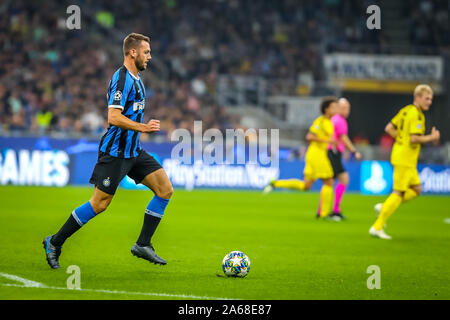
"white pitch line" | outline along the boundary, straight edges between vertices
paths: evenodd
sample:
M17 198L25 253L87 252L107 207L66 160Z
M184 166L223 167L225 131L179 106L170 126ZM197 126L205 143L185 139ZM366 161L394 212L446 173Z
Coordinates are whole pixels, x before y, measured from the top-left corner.
M0 273L0 276L12 280L17 281L23 284L0 284L1 285L7 287L32 288L37 288L55 290L60 290L79 291L100 293L117 294L135 295L152 296L156 296L176 298L189 299L212 300L237 300L235 299L216 297L200 296L180 294L155 293L139 292L133 292L113 290L99 289L71 289L64 287L59 287L47 286L41 283L26 279L13 275L2 273Z
M449 224L450 224L450 218L445 218L444 221L444 223Z
M55 290L60 290L79 291L99 293L118 294L134 295L153 296L169 297L176 298L190 299L211 300L235 300L237 299L224 298L220 297L198 296L192 295L178 294L156 293L137 292L121 291L114 290L96 289L70 289L63 287L53 287L45 286L41 287L31 286L16 284L0 284L3 286L9 287L32 288L37 288Z
M0 276L6 278L10 280L21 282L23 287L28 287L45 288L46 286L44 284L30 280L14 275L12 275L4 273L0 273Z

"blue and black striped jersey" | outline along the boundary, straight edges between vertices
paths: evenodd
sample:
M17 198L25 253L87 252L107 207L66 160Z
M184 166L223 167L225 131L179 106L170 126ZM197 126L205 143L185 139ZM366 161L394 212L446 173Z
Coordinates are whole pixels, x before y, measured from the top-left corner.
M122 109L122 114L132 120L141 123L143 118L145 103L145 89L140 76L136 77L129 72L124 65L114 73L110 81L107 96L107 100L108 108L117 108ZM129 158L136 157L141 149L139 141L140 132L122 129L116 126L110 126L107 131L103 136L100 142L99 150L115 157L124 158Z

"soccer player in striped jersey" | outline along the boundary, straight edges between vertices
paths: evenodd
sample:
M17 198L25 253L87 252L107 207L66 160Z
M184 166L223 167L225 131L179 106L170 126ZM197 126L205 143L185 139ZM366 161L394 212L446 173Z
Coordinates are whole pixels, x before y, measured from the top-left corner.
M330 119L336 113L337 101L336 97L326 97L322 99L320 108L322 115L316 119L310 127L305 139L310 142L305 157L304 180L295 179L277 180L273 180L264 188L263 192L267 193L271 191L275 188L285 188L300 191L308 191L317 179L321 179L323 183L320 193L321 210L318 217L323 218L327 217L332 200L334 180L333 175L333 170L327 154L327 148L329 144L337 145L337 141L333 137L334 128Z
M429 134L425 136L425 118L424 111L428 111L432 103L433 92L430 86L422 84L417 86L414 91L414 103L402 108L392 120L386 126L385 131L395 139L391 154L391 162L394 168L393 181L393 191L384 203L375 205L375 210L379 212L378 218L370 229L368 234L383 239L391 239L391 237L385 233L384 229L387 220L398 208L402 203L412 200L421 194L422 189L417 168L417 163L421 147L421 144L438 141L440 137L440 133L434 126Z
M90 220L107 209L112 200L118 186L122 179L127 175L134 180L137 184L141 183L153 191L154 195L145 211L143 224L140 235L131 250L132 254L156 264L165 265L166 261L157 255L151 243L152 237L163 215L173 191L171 183L164 170L156 160L140 147L139 134L159 131L160 125L158 120L151 120L147 123L142 123L145 104L145 88L138 71L144 71L151 58L150 38L134 32L125 38L123 43L124 63L114 74L110 82L107 95L109 128L100 141L98 159L89 182L95 185L92 197L85 203L72 211L68 219L56 234L45 237L43 243L46 254L47 261L51 268L59 269L59 258L62 246L66 239L77 231Z

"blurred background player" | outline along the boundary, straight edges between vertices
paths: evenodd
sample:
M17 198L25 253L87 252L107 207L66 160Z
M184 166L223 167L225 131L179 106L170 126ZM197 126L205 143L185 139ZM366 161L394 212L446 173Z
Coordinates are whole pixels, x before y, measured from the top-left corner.
M142 123L145 105L145 89L138 71L144 71L151 58L150 39L142 34L131 33L123 40L123 51L124 59L123 64L114 74L110 82L107 95L109 128L100 141L97 161L90 180L95 186L93 194L89 201L74 210L66 222L55 235L44 237L43 243L48 264L54 269L59 269L59 258L62 246L67 239L94 217L104 211L109 206L120 183L126 175L135 180L136 184L142 183L154 192L154 196L145 210L144 221L140 236L131 249L132 254L156 264L165 265L166 261L157 255L151 243L151 239L163 215L173 191L171 183L161 165L140 146L139 139L140 133L150 133L159 131L160 127L159 120L151 120L147 123Z
M384 239L391 239L391 237L384 232L384 227L388 219L397 209L402 203L413 199L420 195L422 189L417 168L417 162L422 144L439 140L440 136L440 132L433 126L430 135L424 135L425 131L425 116L423 112L429 110L432 103L433 92L430 86L422 84L416 87L414 91L414 103L402 108L392 120L386 126L385 131L395 139L391 154L391 162L394 168L393 181L393 191L384 203L375 205L375 210L379 211L378 217L374 224L369 231L370 235Z
M342 155L346 147L354 156L357 160L361 160L361 154L356 149L348 136L348 128L347 119L350 114L350 110L351 106L349 102L346 98L339 98L337 106L337 112L331 119L334 129L333 137L338 143L337 147L335 147L331 144L328 145L328 156L334 172L334 179L337 178L338 182L335 188L333 210L330 218L337 221L344 219L340 206L341 201L349 182L349 175L342 163ZM320 201L317 215L320 216L321 206Z
M327 149L329 144L336 146L337 142L333 137L334 128L331 119L335 114L337 106L337 99L334 97L326 97L322 99L320 108L322 115L315 119L306 136L306 139L309 145L305 158L304 180L295 179L279 180L273 180L265 188L263 192L267 193L271 191L275 188L286 188L301 191L305 191L309 190L317 179L321 179L323 183L320 193L320 198L321 208L319 217L324 218L328 215L331 202L334 182L333 175L333 169L327 154Z

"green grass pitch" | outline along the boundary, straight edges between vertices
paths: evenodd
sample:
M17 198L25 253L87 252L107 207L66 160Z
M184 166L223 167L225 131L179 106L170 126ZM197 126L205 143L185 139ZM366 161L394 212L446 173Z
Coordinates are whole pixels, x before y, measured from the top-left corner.
M52 271L46 263L41 241L45 236L56 232L74 209L89 199L93 189L78 187L52 188L2 186L0 190L0 274L12 275L44 284L45 288L24 287L20 282L0 276L0 299L213 299L217 298L246 299L450 299L450 211L450 196L422 196L410 203L404 204L389 220L386 232L394 237L390 241L371 238L367 232L376 217L372 206L385 198L346 193L342 204L343 210L348 219L342 222L317 221L315 215L318 193L275 192L265 196L258 192L240 191L176 190L153 240L156 252L168 261L167 266L157 266L131 255L130 249L140 233L145 208L152 196L150 191L119 190L108 210L92 220L65 243L60 259L61 269ZM249 275L242 279L222 277L221 263L223 256L234 249L246 252L252 262ZM66 270L69 265L78 265L81 271L81 290L68 290L66 285L69 275ZM366 269L373 264L379 266L381 289L368 290L367 281L370 276Z

